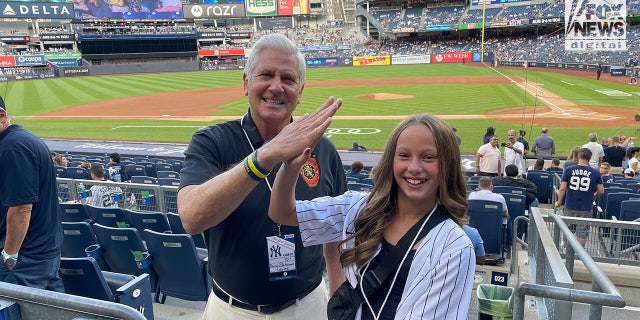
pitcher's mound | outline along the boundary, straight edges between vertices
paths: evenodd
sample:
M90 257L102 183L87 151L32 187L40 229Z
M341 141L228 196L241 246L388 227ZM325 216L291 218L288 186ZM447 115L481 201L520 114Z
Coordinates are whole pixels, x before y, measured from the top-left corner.
M357 98L365 100L391 100L406 99L413 98L413 95L394 94L388 93L375 93L373 94L369 94L358 96Z

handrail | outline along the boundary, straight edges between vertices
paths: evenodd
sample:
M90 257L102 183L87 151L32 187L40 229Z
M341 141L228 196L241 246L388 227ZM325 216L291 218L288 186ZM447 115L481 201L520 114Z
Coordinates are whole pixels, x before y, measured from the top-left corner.
M90 315L99 319L146 320L142 313L126 305L67 294L26 287L8 283L0 282L0 296L8 300L17 302L20 307L22 315L24 320L41 318L38 311L34 310L28 310L33 308L26 308L25 304L46 306L46 311L47 319L69 319L68 312L76 313L79 315ZM58 314L52 310L60 310L60 313L67 312L66 316ZM30 317L28 313L34 313Z

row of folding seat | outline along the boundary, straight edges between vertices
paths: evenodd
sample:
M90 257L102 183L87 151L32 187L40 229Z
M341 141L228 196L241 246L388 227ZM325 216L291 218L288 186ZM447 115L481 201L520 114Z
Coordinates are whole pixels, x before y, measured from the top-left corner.
M183 228L178 214L173 213L151 212L145 212L119 208L115 207L97 207L89 205L77 203L61 203L60 208L63 222L80 222L85 221L91 223L98 223L104 226L117 228L130 227L136 228L141 234L143 230L148 229L159 232L167 232L183 234L187 233ZM201 235L194 235L194 241L197 247L205 248L204 239Z
M186 300L205 301L212 284L207 272L206 249L197 249L191 235L158 232L146 229L141 233L135 228L113 228L86 222L63 222L63 258L76 258L84 256L89 256L95 260L101 270L137 276L148 273L150 280L150 285L155 293L155 298L157 302L163 303L167 295Z

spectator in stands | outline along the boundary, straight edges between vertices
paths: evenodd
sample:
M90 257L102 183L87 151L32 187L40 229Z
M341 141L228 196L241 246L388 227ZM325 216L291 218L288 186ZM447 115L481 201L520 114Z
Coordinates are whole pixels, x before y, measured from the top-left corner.
M312 199L323 196L339 196L347 190L345 175L339 155L333 145L323 134L343 100L331 97L313 113L291 122L291 116L300 101L305 82L306 66L304 58L294 43L282 35L274 33L262 37L254 46L243 70L244 92L249 102L248 112L240 119L200 129L193 136L186 151L178 196L178 208L184 228L191 234L204 232L208 240L209 271L215 282L202 319L265 319L264 312L273 313L270 317L281 319L303 317L307 319L326 319L327 292L323 280L325 261L331 293L345 280L339 260L337 243L325 245L325 259L322 246L303 247L299 228L278 225L267 217L271 185L266 179L270 172L286 159L281 158L289 150L300 144L313 147L313 154L307 163L295 193L298 199ZM295 240L289 253L295 255L295 264L286 263L277 272L268 268L269 263L279 263L269 258L269 248L286 239ZM235 243L248 250L231 250L220 243Z
M602 142L601 145L604 151L605 148L606 149L611 146L612 140L612 138L606 136L602 138Z
M626 150L620 144L620 135L616 135L611 138L612 145L604 150L604 155L605 161L609 163L611 167L611 174L618 174L622 173L622 164L626 155Z
M476 167L475 171L477 175L488 176L496 176L501 175L501 150L497 147L499 139L497 135L493 135L488 143L481 146L478 150L475 157Z
M3 100L0 96L0 165L0 185L3 189L0 193L0 241L2 261L0 265L0 281L35 288L64 292L64 286L58 274L58 268L60 261L62 233L61 215L58 209L58 203L55 173L49 149L43 141L17 124L12 125Z
M92 169L91 168L91 163L87 161L83 161L79 166L78 164L78 167L88 170Z
M372 269L391 255L393 244L399 241L412 226L424 226L427 217L438 222L424 237L409 260L400 264L394 277L389 276L382 286L363 303L364 319L431 319L437 314L438 319L466 319L473 282L474 266L472 244L460 227L466 222L465 184L461 166L451 164L460 160L459 148L453 143L454 134L444 121L430 114L418 114L406 118L393 130L376 170L374 187L370 194L350 191L339 197L325 197L308 201L295 201L294 190L302 166L309 158L309 150L304 143L298 143L298 149L289 150L289 158L279 171L274 183L269 210L269 217L277 222L288 225L299 225L304 234L305 244L315 244L331 241L342 240L341 260L349 282L346 286L355 287L360 274ZM438 301L446 301L447 307L443 307Z
M567 158L567 159L564 164L563 167L566 171L566 168L570 166L577 165L578 163L578 155L581 148L580 146L575 146L571 151Z
M483 240L477 229L469 226L468 224L464 224L463 229L473 244L475 256L475 260L477 265L484 265L486 261L486 256L483 244Z
M118 207L118 198L122 196L122 190L120 187L104 185L105 184L95 184L90 189L90 196L85 199L84 203L90 205L97 207ZM95 181L106 182L104 175L104 168L100 165L93 165L90 170L91 178Z
M359 180L360 182L360 180L368 178L365 174L361 173L364 167L363 163L359 161L354 161L351 165L351 169L348 173L347 171L346 177L355 178Z
M531 148L531 150L536 157L541 158L550 158L554 156L555 152L555 142L553 138L548 135L548 128L542 128L540 136L536 137Z
M522 143L524 147L524 155L526 155L528 153L529 149L529 145L528 141L524 138L526 134L526 131L522 129L519 130L519 135L517 139L517 141Z
M525 173L524 170L523 163L524 145L516 140L516 134L515 130L509 130L507 134L508 140L504 145L505 151L504 150L505 164L504 162L505 167L508 165L513 164L517 166L519 171L519 175L523 175Z
M640 147L632 147L627 150L627 154L626 154L628 161L628 168L632 169L633 170L635 175L637 175L640 171L640 162L639 158L640 154Z
M623 175L624 175L624 179L628 179L630 180L635 179L636 174L635 173L633 169L629 168L627 168L626 170L625 168Z
M56 156L58 155L56 151L51 151L51 157L52 161L55 161Z
M493 127L488 127L486 130L486 132L483 138L483 144L486 144L490 142L491 137L495 135L495 128Z
M545 170L552 172L559 172L560 176L563 171L563 168L560 168L560 159L556 157L555 157L551 159L550 166Z
M589 142L583 145L582 144L582 148L589 148L592 152L592 157L589 162L589 165L594 168L597 168L599 164L603 161L604 155L604 151L602 145L597 142L598 138L597 139L597 134L592 132L588 136Z
M601 175L603 180L603 184L605 185L616 182L615 181L615 177L614 176L610 174L611 167L609 163L605 162L602 162L599 167L599 171Z
M534 165L529 167L528 170L544 170L544 168L545 160L542 158L537 158L534 164Z
M461 137L457 134L457 130L454 126L452 129L455 134L456 141L458 145L461 145Z
M354 142L352 148L348 149L348 151L367 151L366 147L365 147L361 145L360 146L358 142Z
M117 182L126 182L129 180L124 167L120 163L120 154L116 152L109 154L109 161L105 167L109 175L110 180Z
M590 149L586 148L581 148L579 155L579 161L578 165L569 167L564 171L562 178L557 200L554 205L555 209L562 203L566 195L563 212L564 216L590 218L594 215L592 213L593 207L593 202L604 193L603 181L599 171L588 164L592 155ZM584 247L589 234L589 225L577 225L575 229L576 236L581 245Z
M54 159L54 161L53 161L56 166L67 167L68 165L68 161L65 155L57 155Z
M538 203L536 195L537 193L537 186L532 182L528 180L518 176L518 168L513 165L509 165L505 167L505 177L496 177L492 178L492 184L495 186L509 186L520 187L525 188L526 192L525 196L526 198L526 207L537 206Z

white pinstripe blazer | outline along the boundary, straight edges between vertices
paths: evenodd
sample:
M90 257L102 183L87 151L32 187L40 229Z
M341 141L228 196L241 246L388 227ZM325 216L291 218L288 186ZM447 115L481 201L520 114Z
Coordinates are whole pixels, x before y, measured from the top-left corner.
M462 229L452 219L448 219L433 228L422 241L415 254L396 314L395 319L467 319L475 271L475 258L473 245ZM368 194L349 191L339 197L323 197L312 200L296 202L296 210L302 239L305 246L314 245L342 240L354 232L354 222L357 215L365 204ZM355 265L348 265L344 270L348 280L354 288L357 283L360 270L356 270ZM354 243L350 241L344 247L353 247ZM355 319L360 320L361 309ZM380 246L375 254L379 254Z

